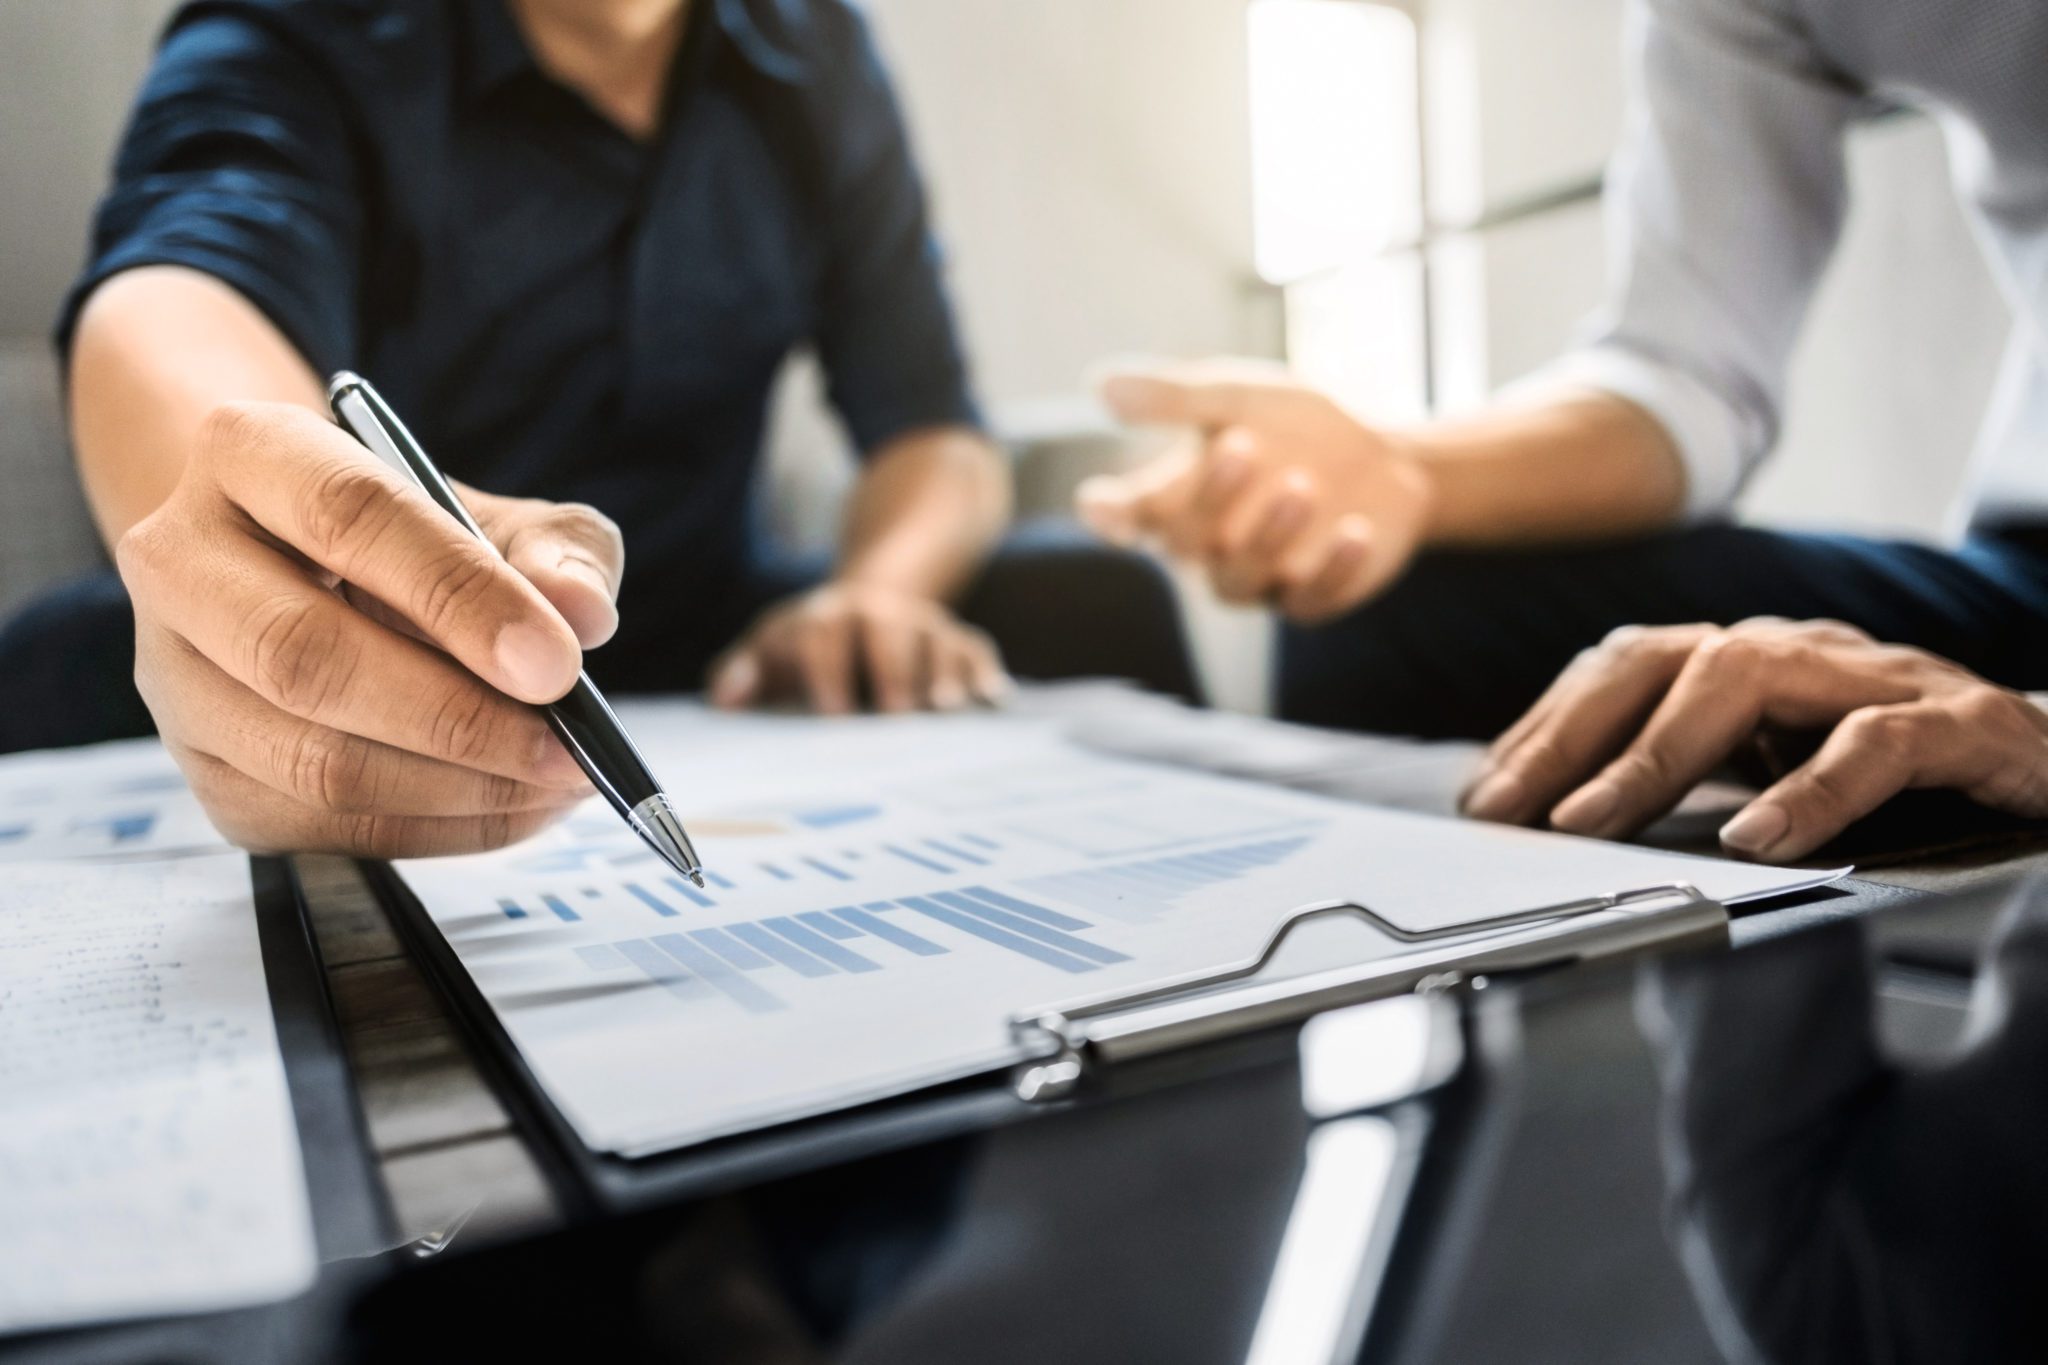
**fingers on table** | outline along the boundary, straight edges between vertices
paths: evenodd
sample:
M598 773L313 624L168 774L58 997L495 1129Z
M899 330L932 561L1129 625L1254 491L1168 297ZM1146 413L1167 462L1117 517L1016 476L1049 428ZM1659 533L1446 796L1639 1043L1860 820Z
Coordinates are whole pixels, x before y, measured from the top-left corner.
M1812 758L1763 793L1724 827L1721 839L1733 850L1761 860L1780 861L1805 856L1903 790L1951 787L1983 805L2029 818L2048 818L2048 735L2025 701L1987 684L1943 699L1861 707L1845 716Z
M1611 633L1602 643L1575 659L1520 721L1497 741L1462 804L1468 816L1510 823L1528 823L1546 816L1558 800L1624 747L1676 679L1695 646L1713 632L1710 626L1655 629L1627 628Z

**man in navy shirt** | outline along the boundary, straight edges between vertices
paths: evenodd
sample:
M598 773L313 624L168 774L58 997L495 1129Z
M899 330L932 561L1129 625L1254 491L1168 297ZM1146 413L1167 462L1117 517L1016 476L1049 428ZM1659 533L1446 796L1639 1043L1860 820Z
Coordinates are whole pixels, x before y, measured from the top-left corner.
M609 641L596 672L613 691L708 687L725 704L794 699L824 710L963 705L1006 685L993 644L947 606L972 580L1008 519L1006 466L980 430L904 127L863 21L843 0L206 0L179 12L139 99L96 225L90 262L59 323L81 472L135 612L135 677L156 724L224 831L252 846L405 855L488 846L522 836L580 797L583 780L529 706L565 692L587 649ZM796 347L814 346L863 463L835 564L823 581L778 563L756 530L750 503L773 376ZM507 561L495 559L322 418L325 375L346 366L374 379L450 475Z

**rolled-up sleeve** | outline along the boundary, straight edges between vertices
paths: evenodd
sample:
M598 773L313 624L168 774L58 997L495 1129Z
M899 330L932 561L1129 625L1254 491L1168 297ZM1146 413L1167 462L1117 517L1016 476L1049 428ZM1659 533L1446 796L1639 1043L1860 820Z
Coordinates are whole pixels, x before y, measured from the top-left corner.
M65 300L54 334L60 356L67 356L79 312L94 289L116 273L145 265L176 264L213 275L249 298L321 372L349 365L356 345L360 223L359 174L347 123L330 81L286 39L250 17L197 7L175 22L161 46L119 147L112 186L96 211L87 266Z
M1582 348L1514 386L1521 397L1557 389L1600 389L1639 405L1660 422L1679 451L1687 473L1686 513L1692 520L1722 515L1778 439L1787 366L1809 304L1839 235L1846 204L1842 140L1863 98L1822 61L1804 34L1768 0L1633 0L1628 26L1632 89L1622 144L1609 173L1607 204L1610 274L1607 301Z
M860 452L870 455L894 438L923 427L981 423L955 319L944 285L940 252L930 224L926 198L899 106L865 23L849 8L830 77L835 145L829 169L828 238L816 338L832 401Z

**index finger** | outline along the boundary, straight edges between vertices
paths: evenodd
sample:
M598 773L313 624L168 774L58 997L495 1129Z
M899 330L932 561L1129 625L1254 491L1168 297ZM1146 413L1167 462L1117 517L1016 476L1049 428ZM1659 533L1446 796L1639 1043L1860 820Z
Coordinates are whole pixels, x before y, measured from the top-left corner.
M1810 646L1794 638L1732 633L1710 638L1692 652L1672 687L1632 743L1596 777L1564 800L1551 815L1559 829L1606 839L1629 833L1671 809L1767 719L1792 724L1834 719L1858 707L1896 699L1896 686L1845 663L1834 654L1837 645Z
M202 449L218 489L262 530L338 577L380 599L488 684L518 699L536 703L556 699L573 685L582 659L576 636L558 612L488 544L474 536L408 480L336 427L301 409L283 405L232 405L214 414Z
M1492 752L1462 805L1465 813L1476 818L1521 824L1547 812L1561 796L1622 748L1671 685L1697 642L1711 632L1709 627L1619 630L1571 665Z
M1184 367L1114 370L1104 373L1097 384L1101 398L1119 420L1134 425L1164 425L1212 428L1250 421L1271 410L1293 390L1287 384L1219 373L1215 367Z

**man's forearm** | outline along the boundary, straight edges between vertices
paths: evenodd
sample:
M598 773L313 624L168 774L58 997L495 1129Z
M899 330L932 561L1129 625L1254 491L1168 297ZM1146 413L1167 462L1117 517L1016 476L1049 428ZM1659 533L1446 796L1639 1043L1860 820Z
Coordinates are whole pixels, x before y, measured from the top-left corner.
M1011 511L1011 488L1006 461L983 435L965 427L924 429L893 441L867 462L850 501L836 578L934 598L948 598L963 589L1006 526Z
M217 279L183 267L157 266L121 273L98 288L81 313L69 359L70 418L81 476L101 534L109 547L169 497L197 444L207 416L223 403L234 401L281 401L324 410L320 379L256 306Z
M1523 544L1629 534L1668 525L1678 517L1685 495L1685 472L1678 453L1662 426L1644 410L1618 397L1590 393L1526 407L1502 408L1397 434L1428 471L1434 491L1424 540L1439 545Z

